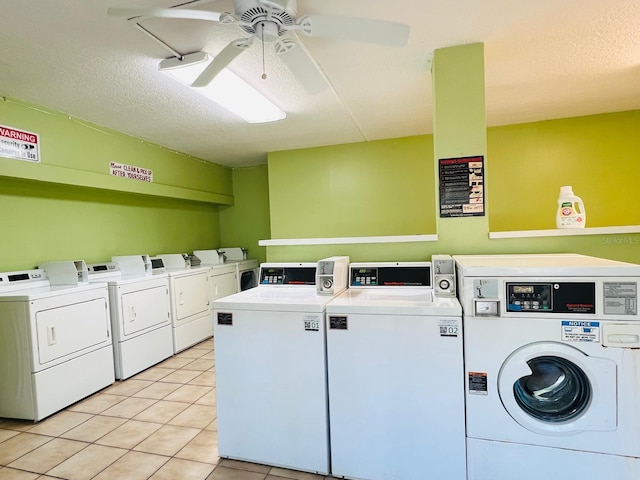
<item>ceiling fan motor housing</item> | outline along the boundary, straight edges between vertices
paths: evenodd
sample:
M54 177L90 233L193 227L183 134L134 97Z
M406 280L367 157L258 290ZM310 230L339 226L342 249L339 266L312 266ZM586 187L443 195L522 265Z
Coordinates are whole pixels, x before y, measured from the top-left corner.
M240 26L244 31L266 42L272 42L276 40L287 32L287 28L295 24L296 18L296 0L235 0L235 13L238 19L245 24Z

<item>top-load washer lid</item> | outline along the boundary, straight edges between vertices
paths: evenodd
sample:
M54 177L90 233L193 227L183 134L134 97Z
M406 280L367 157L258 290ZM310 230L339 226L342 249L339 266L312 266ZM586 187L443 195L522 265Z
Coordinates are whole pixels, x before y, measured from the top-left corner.
M276 310L291 309L301 311L322 311L326 303L333 297L317 295L315 281L317 264L309 262L299 263L263 263L260 267L260 284L256 287L214 301L214 308L222 309L235 308L257 310Z
M234 310L310 312L317 313L323 312L328 302L335 297L318 295L314 285L310 286L261 286L243 291L214 301L214 309L219 311Z
M363 314L396 315L445 316L459 316L463 313L460 304L455 297L438 297L434 295L432 290L427 288L409 288L381 287L377 289L365 289L351 288L334 298L327 306L326 310L327 314L333 313L350 314L356 313Z
M508 276L512 277L523 276L577 276L581 277L606 276L638 276L640 272L640 265L633 264L577 254L506 254L504 255L453 255L459 273L464 276Z

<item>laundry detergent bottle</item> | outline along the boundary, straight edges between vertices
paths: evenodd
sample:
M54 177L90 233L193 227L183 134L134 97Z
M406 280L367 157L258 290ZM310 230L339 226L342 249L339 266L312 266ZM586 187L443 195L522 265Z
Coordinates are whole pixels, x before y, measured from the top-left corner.
M560 194L558 198L558 205L556 219L557 228L584 228L586 223L586 213L582 199L574 194L571 186L562 186L560 189Z

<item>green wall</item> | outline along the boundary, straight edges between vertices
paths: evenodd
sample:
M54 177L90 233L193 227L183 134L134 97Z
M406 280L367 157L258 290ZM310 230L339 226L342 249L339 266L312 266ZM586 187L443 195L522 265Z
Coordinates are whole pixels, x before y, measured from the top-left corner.
M221 206L219 211L220 227L220 246L227 247L240 246L248 248L248 257L257 258L261 263L266 261L266 248L258 246L258 240L270 238L268 169L266 165L255 167L233 169L232 176L235 201L233 206Z
M638 186L640 179L640 110L491 128L488 132L492 188L490 198L490 231L505 231L554 228L558 194L562 185L572 185L574 193L583 199L587 216L586 227L640 225L640 209L636 203Z
M0 177L0 221L3 229L0 252L0 272L32 268L44 261L82 259L89 263L109 260L114 255L191 252L195 249L213 248L219 246L218 207L210 204L183 201L40 182L17 180Z
M438 242L380 244L266 247L268 261L313 261L323 257L341 254L350 255L352 261L427 260L435 253L472 254L573 252L631 262L640 263L640 234L626 234L504 239L489 239L489 231L540 229L554 228L557 189L566 183L573 184L575 192L584 199L587 213L587 226L620 225L640 225L639 213L634 203L640 171L638 136L633 134L640 129L640 111L634 111L491 128L487 129L487 156L485 165L487 174L488 222L472 218L442 219ZM356 211L338 202L348 203L344 191L362 200L369 192L357 165L364 166L371 155L372 144L364 143L269 154L269 175L272 227L272 238L293 238L368 235L395 235L411 233L435 233L433 229L425 231L425 224L432 224L436 210L434 198L411 202L407 192L415 185L415 178L424 179L435 168L433 154L424 152L425 145L432 144L431 136L411 137L408 151L393 150L402 139L373 142L376 149L386 152L385 161L399 167L407 157L422 158L426 164L403 164L402 181L396 183L389 169L377 177L378 181L388 183L387 197L404 199L404 207L411 210L396 224L396 210L367 208L363 205ZM342 192L328 191L338 157L355 165L342 173L339 184ZM553 152L553 161L521 163L523 152L541 159L548 152ZM432 172L428 181L422 183L420 190L434 197L435 181ZM375 224L403 226L375 232L362 227ZM325 213L320 207L322 197L328 198L332 209ZM351 222L359 226L359 230L342 228ZM617 212L618 207L626 210L622 217ZM335 201L326 194L336 193Z
M48 110L11 99L1 99L0 104L0 124L40 134L41 163L32 163L0 157L0 223L3 235L0 241L0 272L30 268L46 260L83 259L89 263L107 260L113 255L147 253L153 255L159 253L186 252L220 246L219 205L233 204L233 189L230 169L181 154ZM153 170L153 183L120 178L109 175L109 165L112 161Z
M484 59L484 45L480 43L437 49L434 53L432 73L434 132L434 167L439 175L437 159L484 156L483 184L485 201L485 211L483 216L461 217L440 217L438 212L438 246L446 253L452 253L472 246L476 248L485 242L488 228L488 216L486 198L491 195L488 187L491 174L486 161L487 143L485 106Z
M271 217L272 238L333 237L427 234L435 232L433 164L433 152L431 136L421 136L379 141L271 153L268 158Z

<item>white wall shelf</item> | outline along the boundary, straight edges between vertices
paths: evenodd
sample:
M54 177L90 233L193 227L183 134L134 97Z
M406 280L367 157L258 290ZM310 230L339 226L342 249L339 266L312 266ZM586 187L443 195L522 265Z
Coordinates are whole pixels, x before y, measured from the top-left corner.
M570 236L599 235L608 235L625 234L640 233L640 226L615 226L611 227L598 227L575 229L558 229L536 230L511 231L493 232L489 232L489 239L520 238L549 237Z
M265 240L259 240L259 246L292 246L325 245L358 244L406 243L425 242L434 242L438 240L438 234L419 234L415 235L383 236L354 237L312 238L277 239Z

